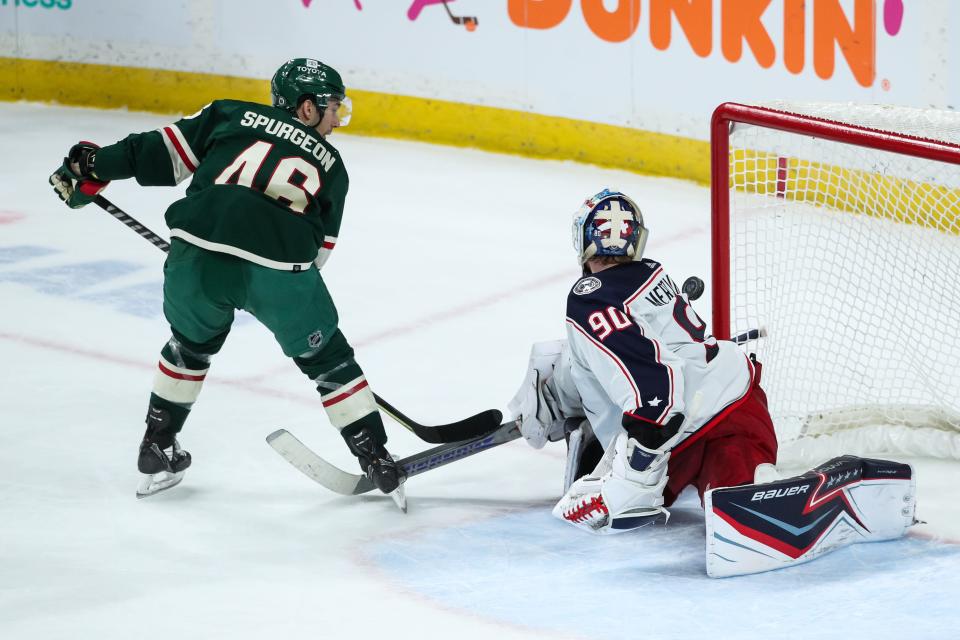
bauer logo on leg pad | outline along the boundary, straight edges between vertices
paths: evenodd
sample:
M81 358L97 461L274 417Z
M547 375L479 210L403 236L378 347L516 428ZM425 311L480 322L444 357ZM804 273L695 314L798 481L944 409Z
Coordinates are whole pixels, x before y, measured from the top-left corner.
M915 483L909 466L894 462L862 459L843 455L801 476L772 483L711 490L705 495L705 514L707 529L707 573L713 577L734 576L770 570L808 561L825 553L854 543L895 539L903 535L912 524L915 505Z
M777 498L805 493L811 488L808 483L803 485L796 485L789 487L782 487L773 489L757 491L751 498L751 501L757 501L766 499Z

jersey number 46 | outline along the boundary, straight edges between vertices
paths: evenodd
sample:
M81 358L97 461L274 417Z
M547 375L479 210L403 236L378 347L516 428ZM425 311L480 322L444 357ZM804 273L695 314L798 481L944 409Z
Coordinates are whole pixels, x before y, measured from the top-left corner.
M309 203L309 197L315 197L323 185L318 168L301 157L291 156L280 159L262 193L277 200L296 213L303 214ZM268 156L274 145L264 141L257 141L238 155L236 159L216 177L215 184L233 184L253 188L255 178Z

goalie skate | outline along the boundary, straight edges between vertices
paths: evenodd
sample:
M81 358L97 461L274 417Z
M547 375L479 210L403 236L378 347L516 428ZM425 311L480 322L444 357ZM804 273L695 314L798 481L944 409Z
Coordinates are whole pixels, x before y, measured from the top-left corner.
M725 577L762 572L806 562L829 552L856 543L899 539L914 522L916 485L910 465L889 461L843 456L831 460L800 476L775 482L709 490L705 496L706 546L706 569L710 577Z

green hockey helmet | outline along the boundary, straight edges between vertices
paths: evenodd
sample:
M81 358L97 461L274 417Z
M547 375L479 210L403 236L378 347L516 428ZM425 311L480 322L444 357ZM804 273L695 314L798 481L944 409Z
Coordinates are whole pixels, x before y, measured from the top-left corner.
M342 126L346 124L349 118L349 100L340 74L333 68L315 59L305 58L296 58L284 63L273 76L271 83L272 105L293 113L305 99L312 99L322 111L327 108L329 100L334 99L340 103L339 114Z

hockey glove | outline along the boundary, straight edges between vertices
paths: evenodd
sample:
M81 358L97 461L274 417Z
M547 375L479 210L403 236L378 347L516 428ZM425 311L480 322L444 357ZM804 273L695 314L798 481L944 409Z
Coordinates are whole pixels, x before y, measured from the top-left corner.
M89 142L80 142L72 147L59 168L50 176L49 181L57 194L68 206L75 209L80 208L94 201L96 197L110 182L98 180L94 170L95 154L99 146Z

